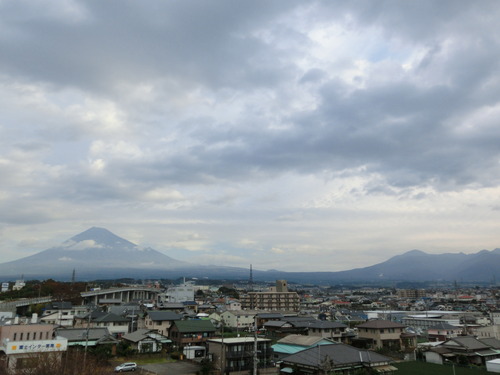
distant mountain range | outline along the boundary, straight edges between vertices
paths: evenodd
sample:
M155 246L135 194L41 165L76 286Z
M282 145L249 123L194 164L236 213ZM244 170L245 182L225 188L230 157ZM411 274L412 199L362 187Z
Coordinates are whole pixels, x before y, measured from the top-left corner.
M234 280L249 279L249 270L245 268L218 266L203 266L174 259L151 248L142 248L102 228L93 227L77 235L57 246L18 260L0 264L0 280L12 280L24 275L24 279L42 279L51 278L69 281L75 268L78 280L111 279L127 277L141 279L191 277ZM273 270L265 271L253 270L254 281L272 281L278 279L286 279L292 282L319 284L404 281L418 282L431 281L445 281L490 282L500 278L500 248L491 251L483 250L474 254L455 253L441 254L428 254L422 251L414 250L393 257L384 262L367 267L337 272L288 272Z

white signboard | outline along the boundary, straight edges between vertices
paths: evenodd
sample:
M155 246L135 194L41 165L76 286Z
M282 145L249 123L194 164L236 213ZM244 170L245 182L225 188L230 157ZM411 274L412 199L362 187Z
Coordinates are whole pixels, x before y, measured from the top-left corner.
M30 353L47 352L67 351L67 339L58 339L56 340L44 340L22 341L9 342L5 347L5 353L8 354Z

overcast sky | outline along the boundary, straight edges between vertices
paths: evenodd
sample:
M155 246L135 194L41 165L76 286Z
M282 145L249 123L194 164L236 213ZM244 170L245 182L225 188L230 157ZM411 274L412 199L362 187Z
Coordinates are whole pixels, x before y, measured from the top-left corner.
M0 252L2 261L18 259L60 243L92 226L103 227L141 246L150 246L175 258L199 263L297 271L336 271L371 265L415 248L429 253L470 252L500 247L500 3L496 1L290 1L183 1L80 1L0 1Z

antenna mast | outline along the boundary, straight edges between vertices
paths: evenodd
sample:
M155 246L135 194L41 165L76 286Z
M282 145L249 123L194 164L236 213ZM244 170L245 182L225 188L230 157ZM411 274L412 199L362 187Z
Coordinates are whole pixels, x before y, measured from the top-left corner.
M252 264L250 264L250 270L249 287L249 291L253 291L253 275Z

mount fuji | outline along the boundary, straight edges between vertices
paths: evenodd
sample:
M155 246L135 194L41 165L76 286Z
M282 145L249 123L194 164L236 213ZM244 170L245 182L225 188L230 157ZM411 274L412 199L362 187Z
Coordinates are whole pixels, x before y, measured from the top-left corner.
M23 274L25 279L36 278L48 278L69 279L74 269L79 278L100 278L133 277L145 278L150 277L166 278L170 276L168 271L192 268L198 266L174 259L151 248L142 248L116 235L104 228L92 227L57 246L18 260L0 264L0 278L5 279L14 277L18 278Z

